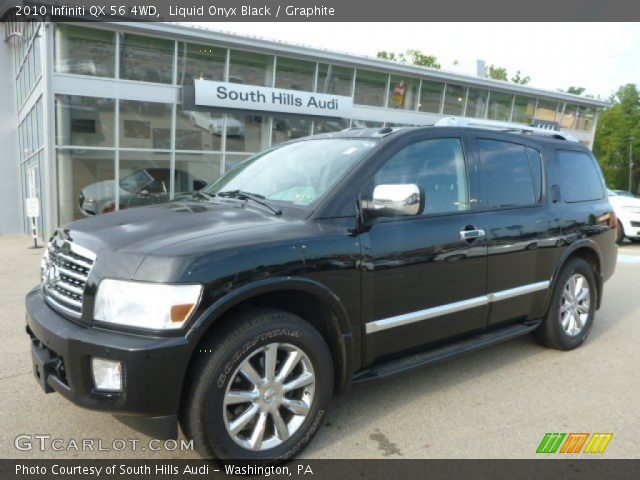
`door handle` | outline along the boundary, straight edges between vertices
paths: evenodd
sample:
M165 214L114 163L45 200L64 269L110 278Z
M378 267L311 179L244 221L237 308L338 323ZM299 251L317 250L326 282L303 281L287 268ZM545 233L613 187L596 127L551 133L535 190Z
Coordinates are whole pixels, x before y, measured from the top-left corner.
M460 236L461 240L470 242L475 240L479 238L483 238L487 236L483 229L478 229L472 228L474 229L462 230L460 232Z

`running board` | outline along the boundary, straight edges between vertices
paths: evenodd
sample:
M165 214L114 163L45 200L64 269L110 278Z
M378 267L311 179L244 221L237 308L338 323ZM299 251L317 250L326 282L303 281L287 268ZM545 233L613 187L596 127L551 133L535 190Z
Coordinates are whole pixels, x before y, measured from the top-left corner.
M367 381L382 378L465 354L481 348L509 340L531 332L540 325L541 320L511 325L475 336L466 338L443 346L436 347L432 349L369 367L355 374L352 380L353 384Z

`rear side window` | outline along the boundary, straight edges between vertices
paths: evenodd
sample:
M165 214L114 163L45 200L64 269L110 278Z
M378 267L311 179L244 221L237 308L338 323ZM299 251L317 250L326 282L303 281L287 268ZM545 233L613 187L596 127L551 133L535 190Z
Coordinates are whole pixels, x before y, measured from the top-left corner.
M573 151L557 151L557 156L561 174L561 192L565 202L571 203L598 200L604 198L604 191L601 179L601 175L597 165L590 155L583 152Z
M508 142L484 139L478 139L480 164L479 173L481 191L485 206L489 208L502 208L533 205L537 203L539 197L534 189L534 183L530 161L525 146Z

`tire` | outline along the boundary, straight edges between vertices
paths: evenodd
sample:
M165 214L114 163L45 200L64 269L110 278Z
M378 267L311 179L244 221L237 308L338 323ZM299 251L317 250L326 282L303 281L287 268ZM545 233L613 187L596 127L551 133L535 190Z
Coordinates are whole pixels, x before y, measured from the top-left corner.
M257 308L235 312L214 335L202 343L187 378L180 415L180 424L185 435L192 440L203 457L220 460L267 460L273 463L293 457L305 448L319 428L332 395L334 374L332 359L325 341L316 329L298 316L277 309ZM268 354L276 360L270 376L264 372ZM231 405L225 405L225 399L231 399L228 392L244 392L242 400L235 396ZM252 418L246 425L233 432L232 426L242 425L245 418ZM240 372L241 368L245 371L259 374L249 381L250 376ZM288 362L294 366L288 374L283 373ZM293 389L294 381L296 385L309 384ZM308 384L311 372L314 382ZM257 433L263 431L262 440ZM272 378L266 384L264 378Z
M542 345L562 350L570 350L578 347L585 341L592 327L597 303L597 288L593 269L586 261L580 258L575 257L568 260L557 277L547 313L543 322L533 333L535 339ZM573 285L574 297L578 299L575 304L575 310L572 303L566 300L571 297L569 293L565 293L571 279L577 280ZM587 293L579 286L580 284L589 288ZM575 296L575 290L579 289L579 294ZM561 309L566 311L561 314Z
M625 238L625 234L623 226L619 220L617 221L616 232L616 243L618 244L622 244Z
M631 242L636 243L640 243L640 237L628 237Z

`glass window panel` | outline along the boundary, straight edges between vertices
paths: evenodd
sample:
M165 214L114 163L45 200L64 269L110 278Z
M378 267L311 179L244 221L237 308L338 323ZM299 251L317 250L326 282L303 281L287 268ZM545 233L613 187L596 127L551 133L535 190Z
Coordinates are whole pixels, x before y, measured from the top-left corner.
M512 121L514 122L526 124L531 124L534 118L536 101L535 98L526 97L522 96L515 96L513 115Z
M557 116L558 102L548 100L538 99L538 104L535 116L535 119L539 120L550 121L557 121Z
M168 104L152 102L120 100L120 146L127 148L171 149L171 120L172 106Z
M329 118L325 119L318 119L314 120L314 134L318 134L332 132L340 131L346 129L350 127L350 123L348 119L335 118Z
M574 128L578 130L584 130L588 131L592 130L594 124L595 112L594 108L579 106L578 109L578 114L576 124Z
M38 79L42 76L41 65L41 42L40 38L34 38L34 56L35 74L35 78Z
M536 203L531 168L524 145L494 140L480 139L478 141L480 164L480 183L482 196L485 207L494 208L524 206Z
M119 209L124 209L162 203L169 201L171 184L170 159L170 153L129 151L121 150L119 160L120 190L119 201Z
M36 106L38 119L38 146L44 146L44 123L43 108L42 97L38 101Z
M564 110L562 115L562 119L560 123L562 128L573 129L576 122L576 116L578 107L574 104L568 104L568 103L564 105Z
M415 110L416 108L419 83L418 79L412 78L407 78L392 76L391 75L388 106L390 108L410 110Z
M352 96L352 88L354 69L350 68L328 64L319 64L318 71L318 78L317 91L323 93L348 96Z
M220 81L224 80L226 61L226 49L203 45L183 42L178 42L178 72L177 83L180 85L193 85L193 81L197 79Z
M175 146L176 150L221 150L223 114L218 112L191 110L184 110L180 103L177 107L176 130L176 137Z
M465 116L477 118L485 118L487 110L488 90L473 88L469 88Z
M242 154L231 154L227 153L225 157L225 172L226 172L234 168L243 161L251 157L251 154L246 155Z
M467 210L469 206L466 175L466 168L461 141L456 138L428 140L412 144L404 148L390 158L375 175L375 185L414 183L420 186L425 196L425 205L424 214L437 214Z
M276 62L276 75L275 86L279 88L306 91L312 91L314 83L316 63L312 62L282 57L277 57Z
M57 24L55 38L55 72L60 73L67 73L105 77L114 77L115 67L115 34L111 31L64 24Z
M449 115L453 115L462 116L464 106L466 91L466 87L458 85L447 84L446 86L443 113Z
M57 149L57 159L59 223L63 225L74 220L112 210L114 206L115 184L114 186L115 159L113 150L91 150Z
M274 56L255 53L231 50L230 57L229 82L263 86L272 86L273 81L272 77Z
M503 92L490 91L487 119L502 121L510 121L513 98L513 94L501 93Z
M384 106L388 75L384 73L362 70L357 70L356 75L356 81L354 99L354 104L383 107Z
M111 99L65 95L56 95L55 99L56 113L56 145L99 146L107 147L114 146L115 112L115 101Z
M273 145L297 138L300 138L311 134L311 121L308 117L289 115L283 115L281 116L274 116L272 126L272 143Z
M587 154L583 152L571 151L558 151L557 156L563 181L562 190L562 196L565 201L571 203L603 199L604 194L600 170L596 162Z
M384 122L367 120L362 120L352 119L351 122L351 127L354 128L380 128L384 127Z
M144 36L125 33L121 33L120 42L120 77L124 79L158 83L172 83L174 47L174 41L172 40Z
M221 174L222 155L219 153L211 153L195 152L193 153L177 153L175 159L174 191L176 195L183 193L202 189L209 183L217 179Z
M444 84L442 83L425 80L422 81L419 110L425 112L440 113Z
M269 123L269 118L261 115L227 115L226 118L226 151L247 152L251 153L260 151L267 147L270 138Z

